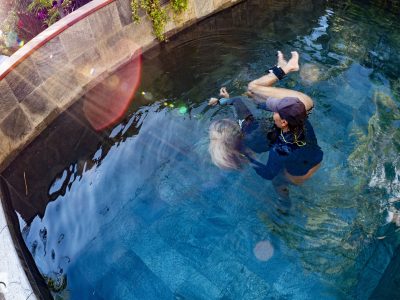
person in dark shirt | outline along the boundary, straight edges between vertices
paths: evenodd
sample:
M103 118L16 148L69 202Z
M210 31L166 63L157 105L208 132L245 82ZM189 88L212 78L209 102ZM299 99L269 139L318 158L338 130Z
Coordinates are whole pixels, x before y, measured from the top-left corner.
M310 97L297 91L272 87L275 82L291 72L298 70L298 52L292 52L292 57L289 63L285 61L282 54L278 51L278 62L282 67L276 66L270 69L270 73L250 83L249 90L251 98L241 96L230 98L226 88L221 88L220 93L221 99L211 98L208 105L233 105L238 122L227 119L215 121L210 126L210 143L209 150L212 160L218 167L226 169L240 169L245 163L250 163L258 175L268 180L272 180L279 193L284 196L287 191L285 180L295 184L300 184L312 176L319 167L323 157L323 153L319 146L313 129L307 118L307 110L313 109L313 102ZM264 126L265 122L254 117L254 116L245 104L246 99L251 99L257 103L259 108L273 112L274 123L273 128ZM254 153L260 153L269 151L269 158L266 164L261 163L254 157Z

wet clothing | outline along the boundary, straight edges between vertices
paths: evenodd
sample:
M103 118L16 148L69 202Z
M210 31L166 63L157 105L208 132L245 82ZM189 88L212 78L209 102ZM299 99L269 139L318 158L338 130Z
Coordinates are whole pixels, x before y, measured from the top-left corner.
M269 151L270 147L270 142L267 137L267 135L270 130L273 123L269 122L263 118L256 118L243 101L248 98L240 96L230 98L221 98L218 102L222 105L233 105L234 107L235 118L238 120L243 135L241 149L245 150L247 148L251 149L254 153L260 153Z
M317 142L315 134L310 122L306 120L304 128L304 132L299 132L296 137L291 131L285 132L275 126L266 128L262 124L261 120L257 120L246 106L243 101L245 97L234 97L229 99L225 98L220 99L220 104L232 104L235 108L235 114L239 121L243 135L242 149L250 161L257 174L266 179L271 180L285 169L290 174L294 176L301 176L306 174L312 168L321 162L323 158L323 153ZM269 151L269 157L266 166L245 153L246 147L257 153ZM265 104L259 105L260 109L270 110L268 99Z

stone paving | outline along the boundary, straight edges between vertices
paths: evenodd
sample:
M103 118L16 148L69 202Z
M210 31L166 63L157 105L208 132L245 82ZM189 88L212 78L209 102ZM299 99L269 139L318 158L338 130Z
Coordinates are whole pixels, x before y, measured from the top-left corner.
M31 299L36 299L26 275L21 265L20 265L18 256L13 244L11 236L6 223L5 217L2 205L0 205L0 281L0 299L14 300Z

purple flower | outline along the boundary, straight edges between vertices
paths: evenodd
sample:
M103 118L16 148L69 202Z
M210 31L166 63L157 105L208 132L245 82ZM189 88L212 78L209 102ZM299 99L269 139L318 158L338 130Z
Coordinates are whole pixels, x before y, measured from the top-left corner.
M45 20L47 17L47 11L46 9L42 9L38 11L37 15L38 19L43 20Z

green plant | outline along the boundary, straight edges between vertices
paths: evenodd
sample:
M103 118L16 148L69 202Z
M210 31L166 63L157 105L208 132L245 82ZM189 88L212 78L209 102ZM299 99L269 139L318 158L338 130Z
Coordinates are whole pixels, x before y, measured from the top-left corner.
M152 22L153 28L154 33L157 38L162 41L165 39L164 34L165 26L168 19L166 9L162 8L159 0L131 0L132 18L135 23L138 23L140 20L139 13L139 9L143 9ZM171 0L171 6L172 10L175 14L179 14L186 10L188 6L188 0ZM35 0L38 1L44 1L42 0Z
M80 4L79 0L33 0L27 8L29 12L36 14L38 19L42 20L48 27L53 24L71 12L78 7L90 1L83 1Z
M188 0L172 0L171 2L171 6L174 12L179 14L186 10L188 6Z
M142 7L150 18L152 22L153 26L153 30L155 35L159 40L163 40L165 39L164 35L164 31L165 25L167 21L167 14L165 10L166 9L161 8L161 4L160 4L159 0L142 0Z
M138 23L140 20L138 13L140 5L140 0L132 0L131 3L132 17L132 21L133 19L134 23Z
M40 19L41 19L49 26L54 23L60 18L60 14L57 8L57 6L53 5L53 1L51 0L33 0L29 6L27 7L28 11L37 14Z

